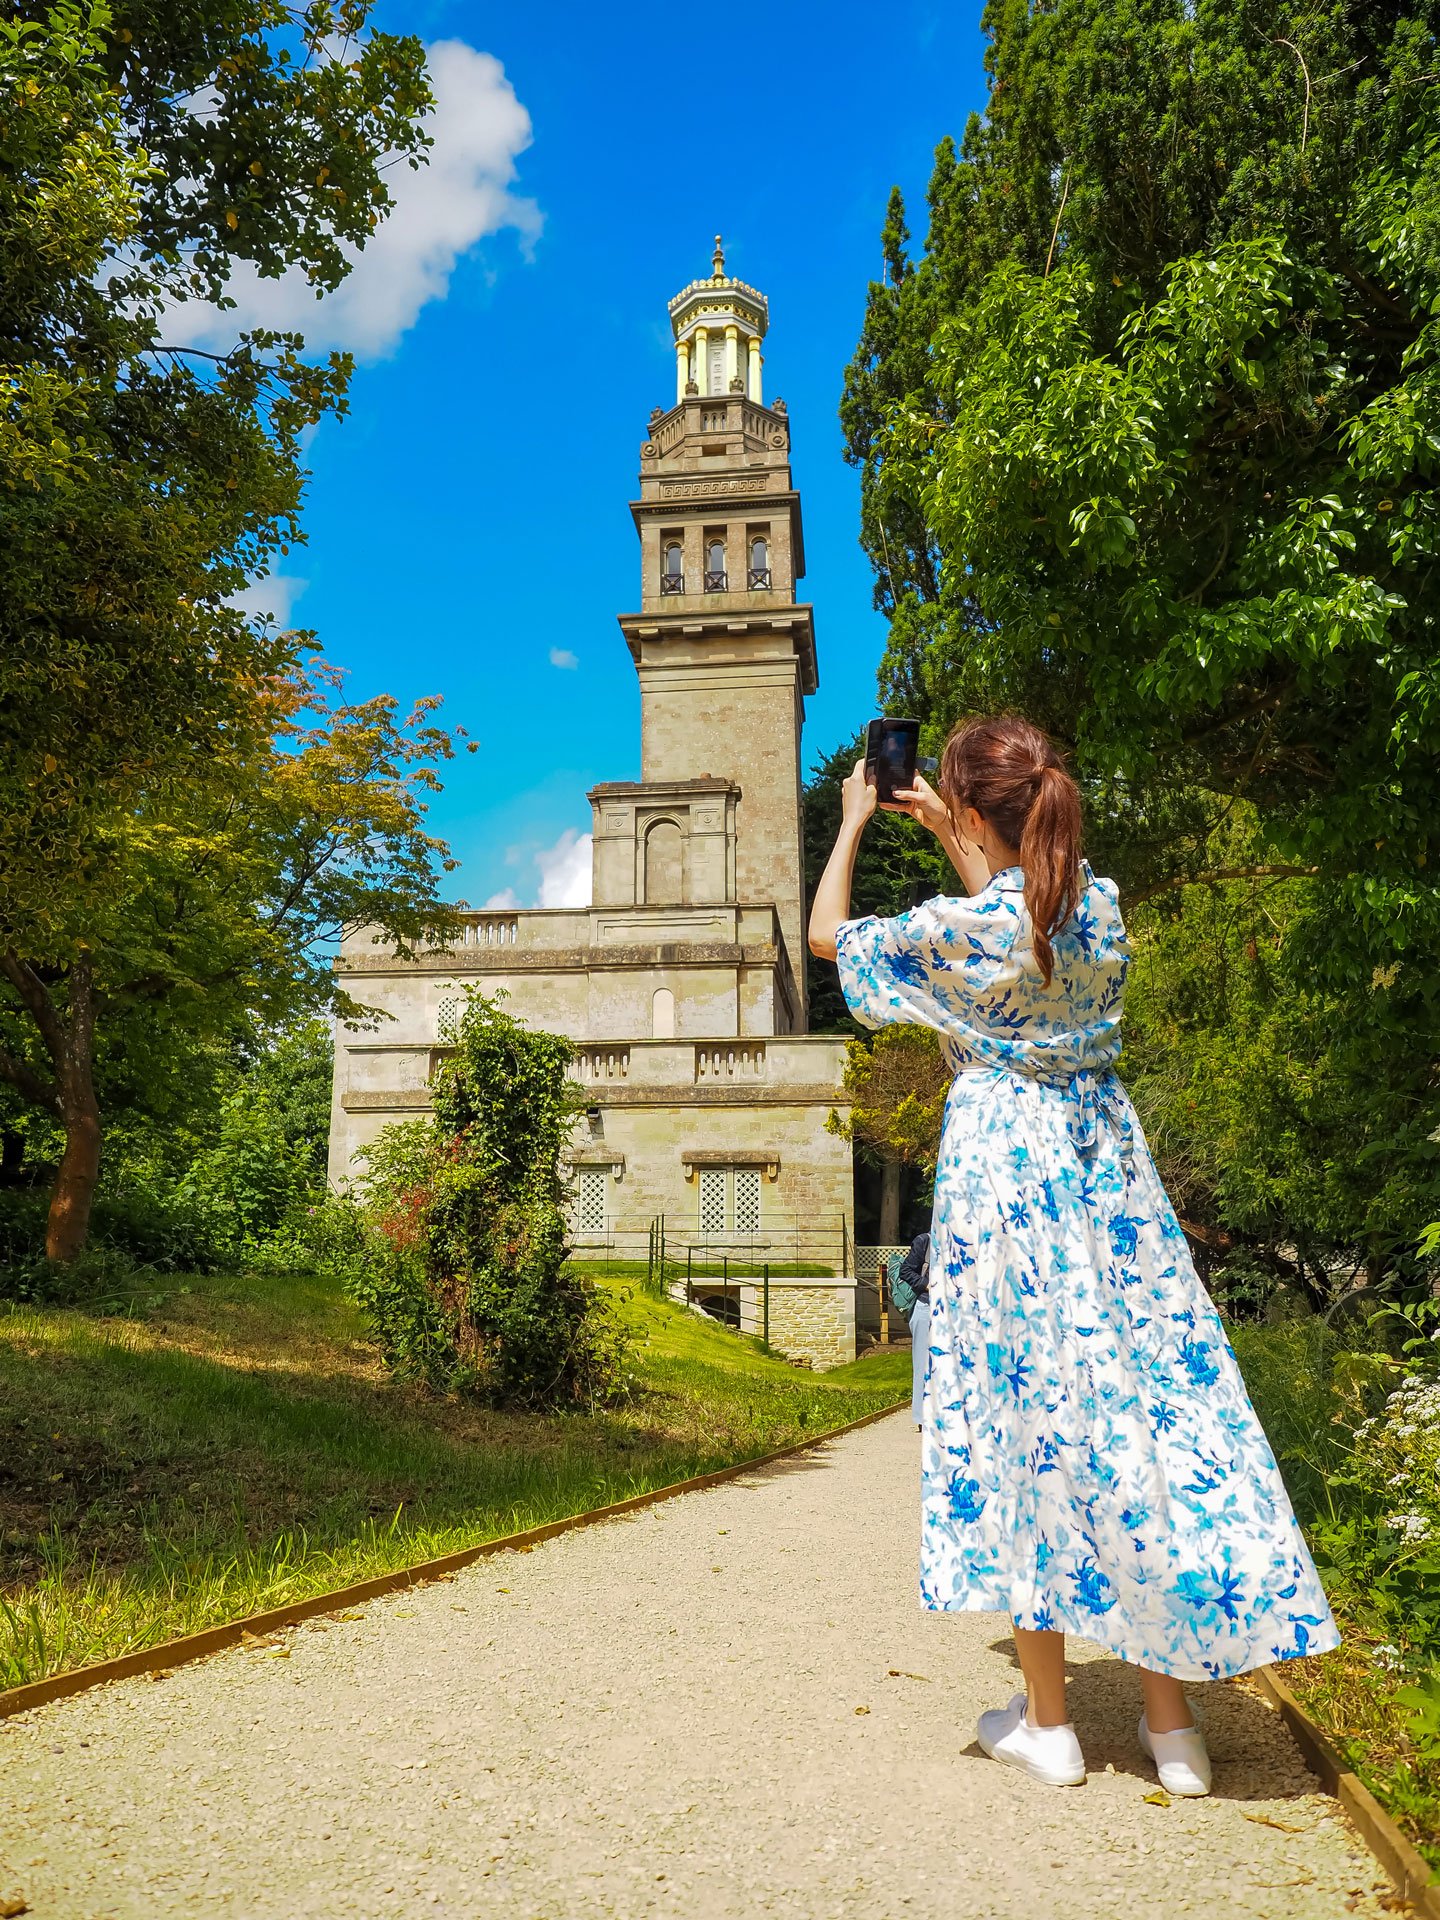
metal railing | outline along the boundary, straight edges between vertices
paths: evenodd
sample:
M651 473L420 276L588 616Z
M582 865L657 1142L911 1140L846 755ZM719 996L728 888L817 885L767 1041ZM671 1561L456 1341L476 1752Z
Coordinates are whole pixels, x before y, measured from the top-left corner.
M748 588L753 589L770 589L772 582L771 568L749 568L748 573Z
M728 574L726 570L715 570L707 569L704 574L704 589L708 592L728 591Z
M660 591L662 595L679 595L684 593L684 577L682 573L661 573L660 580Z
M571 1259L587 1268L642 1279L651 1290L662 1291L672 1282L702 1281L741 1274L758 1275L767 1264L773 1277L842 1281L856 1277L850 1272L852 1243L844 1216L827 1224L800 1215L771 1215L753 1230L706 1231L663 1214L645 1218L605 1217L604 1222L575 1219L571 1232ZM876 1284L872 1277L863 1282L873 1294Z

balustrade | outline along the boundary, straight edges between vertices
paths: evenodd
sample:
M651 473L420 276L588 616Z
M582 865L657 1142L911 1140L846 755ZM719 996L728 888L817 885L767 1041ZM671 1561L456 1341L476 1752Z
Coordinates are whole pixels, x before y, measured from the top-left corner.
M511 914L467 915L461 928L461 944L473 947L500 947L513 946L518 943L518 916Z
M710 1083L740 1079L756 1079L764 1076L766 1069L766 1051L763 1042L750 1041L733 1043L705 1043L695 1046L695 1081Z
M628 1078L630 1059L630 1047L623 1045L583 1045L577 1049L570 1070L571 1076L587 1084L596 1084Z

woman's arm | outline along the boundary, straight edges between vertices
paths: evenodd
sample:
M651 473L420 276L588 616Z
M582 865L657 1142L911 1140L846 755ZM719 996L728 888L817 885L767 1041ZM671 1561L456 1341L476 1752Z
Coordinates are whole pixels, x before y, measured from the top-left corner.
M876 788L866 780L864 760L860 760L842 785L842 822L838 836L815 892L808 927L808 945L815 956L833 961L837 956L836 933L850 917L850 902L855 861L863 831L876 806Z
M982 893L991 877L989 864L981 850L959 834L944 799L917 773L913 788L897 790L895 804L886 810L903 812L935 834L963 883L967 897Z

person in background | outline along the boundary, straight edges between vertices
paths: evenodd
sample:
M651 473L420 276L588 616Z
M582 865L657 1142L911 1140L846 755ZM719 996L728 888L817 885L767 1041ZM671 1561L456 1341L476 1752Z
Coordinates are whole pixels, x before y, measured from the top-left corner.
M1082 1635L1139 1667L1144 1703L1138 1739L1170 1794L1208 1793L1211 1765L1181 1682L1215 1680L1339 1644L1327 1601L1218 1314L1202 1286L1130 1102L1114 1071L1130 950L1114 882L1096 878L1082 856L1080 792L1050 739L1027 720L1005 717L966 721L945 743L937 793L918 777L898 807L938 835L964 888L892 919L849 917L855 854L878 799L861 762L845 783L840 833L815 893L808 934L813 953L836 960L847 1004L866 1024L917 1023L937 1031L953 1077L945 1108L931 1229L929 1370L922 1455L921 1604L933 1610L1003 1611L1010 1616L1026 1691L979 1717L978 1742L988 1755L1055 1787L1084 1782L1085 1759L1067 1708L1065 1632Z
M918 1429L923 1425L923 1401L929 1354L930 1315L928 1281L929 1232L918 1235L901 1262L891 1289L892 1303L907 1316L912 1340L912 1417Z

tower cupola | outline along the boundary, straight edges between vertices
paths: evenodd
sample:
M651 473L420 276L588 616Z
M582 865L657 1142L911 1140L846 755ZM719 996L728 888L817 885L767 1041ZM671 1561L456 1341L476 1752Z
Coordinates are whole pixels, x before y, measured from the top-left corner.
M668 308L675 340L677 377L676 402L689 396L716 397L738 392L758 404L762 399L762 343L768 327L768 303L764 294L727 274L721 237L717 234L710 278L692 282L671 300Z

